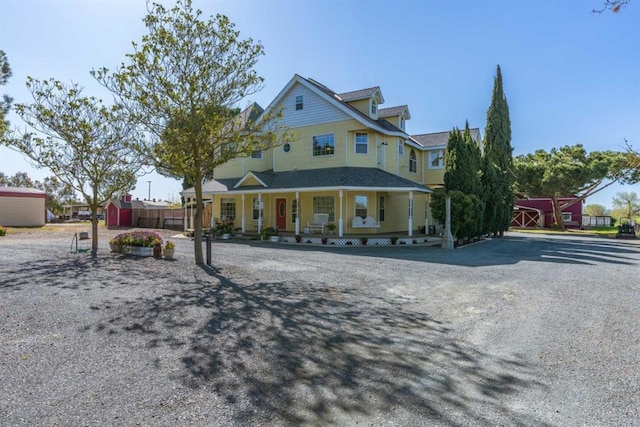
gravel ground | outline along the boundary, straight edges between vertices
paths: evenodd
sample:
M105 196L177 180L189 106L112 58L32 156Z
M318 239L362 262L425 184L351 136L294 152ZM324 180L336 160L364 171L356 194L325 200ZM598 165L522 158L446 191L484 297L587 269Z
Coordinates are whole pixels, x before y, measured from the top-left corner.
M0 426L155 425L413 425L638 426L640 411L640 241L516 234L451 251L421 246L327 248L254 242L213 242L214 268L201 268L193 265L193 241L178 238L175 261L108 254L107 238L117 232L101 229L99 258L69 252L74 227L60 226L0 236Z

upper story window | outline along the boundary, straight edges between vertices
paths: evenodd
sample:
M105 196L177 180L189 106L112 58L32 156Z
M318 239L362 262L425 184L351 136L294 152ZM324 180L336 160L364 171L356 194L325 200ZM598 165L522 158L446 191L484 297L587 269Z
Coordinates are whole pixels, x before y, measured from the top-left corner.
M299 95L295 97L295 110L302 110L303 108L303 95Z
M417 160L416 153L414 149L410 149L409 160L409 171L414 173L417 172Z
M401 117L400 120L400 128L403 130L405 130L405 121L404 117Z
M377 113L377 103L375 99L372 99L371 102L371 113L372 115L376 115Z
M401 140L398 144L398 154L399 156L403 156L404 154L404 144Z
M284 144L283 143L282 150L285 154L286 153L290 152L291 148L290 142L289 144L288 142Z
M432 169L440 169L444 168L444 150L435 150L429 152L429 168Z
M257 150L252 152L250 157L253 159L262 159L263 155L261 150Z
M333 155L335 150L334 134L326 134L322 135L312 136L312 156L318 156Z
M368 154L368 134L366 133L362 133L356 132L355 135L355 153L360 154Z

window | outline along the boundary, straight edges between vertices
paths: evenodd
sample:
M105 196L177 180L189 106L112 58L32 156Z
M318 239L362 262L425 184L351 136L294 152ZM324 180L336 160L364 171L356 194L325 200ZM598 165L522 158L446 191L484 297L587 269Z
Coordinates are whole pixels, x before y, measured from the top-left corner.
M405 128L405 120L402 116L400 119L400 127L403 131Z
M376 115L377 113L377 103L375 99L372 99L371 102L371 113L372 115Z
M571 222L572 220L572 216L571 212L562 212L562 216L563 222Z
M364 220L368 215L368 208L367 210L368 203L368 199L366 195L356 195L355 198L355 216L358 216L363 218Z
M235 199L231 198L221 198L221 206L220 210L221 220L226 221L231 221L235 220L236 214L236 203Z
M440 169L444 167L444 150L437 150L433 151L429 151L429 165L431 169Z
M335 150L334 143L334 134L325 134L312 137L313 145L312 150L313 156L333 155Z
M409 171L414 173L417 172L417 162L416 153L414 149L410 149L409 162Z
M379 202L378 206L379 212L379 218L378 218L380 222L384 222L385 220L385 196L379 196Z
M401 140L398 144L398 154L399 156L403 156L404 154L404 145L402 141Z
M290 143L285 143L282 147L282 151L285 153L287 153L291 150L291 146Z
M368 134L366 133L360 133L356 132L355 135L355 153L360 154L368 154Z
M253 198L252 200L253 202L252 207L253 205L252 212L252 219L254 220L258 220L260 216L260 206L258 198Z
M254 159L262 159L262 151L260 150L256 151L253 151L251 154L251 158Z
M291 216L293 224L294 222L295 224L298 213L298 201L297 199L293 199L292 202L292 206L291 210L292 214Z
M325 213L329 215L329 223L335 221L334 208L334 196L313 196L313 214L321 213Z
M295 97L295 110L302 110L303 108L303 95L299 95Z

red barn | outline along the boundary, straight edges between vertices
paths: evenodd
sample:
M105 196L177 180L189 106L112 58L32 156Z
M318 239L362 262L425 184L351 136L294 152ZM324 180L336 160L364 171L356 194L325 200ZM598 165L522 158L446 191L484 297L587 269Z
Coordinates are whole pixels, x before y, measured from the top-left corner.
M133 210L132 201L132 197L130 194L126 194L120 199L112 199L107 202L105 207L107 213L105 217L105 225L113 227L132 227L132 214Z
M538 227L551 228L554 224L552 200L549 198L530 198L515 201L514 214L511 225L513 227ZM577 202L568 207L562 212L564 223L566 228L581 228L582 206L582 202ZM568 196L566 197L560 197L558 201L560 205L578 198L574 196Z

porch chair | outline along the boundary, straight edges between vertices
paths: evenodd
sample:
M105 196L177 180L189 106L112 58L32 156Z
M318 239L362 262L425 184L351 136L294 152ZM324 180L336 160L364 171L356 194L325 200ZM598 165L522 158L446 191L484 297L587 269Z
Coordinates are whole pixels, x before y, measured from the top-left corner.
M316 230L320 230L323 235L324 233L324 227L328 224L329 220L329 214L323 213L318 213L313 215L313 221L308 223L306 227L309 231Z

